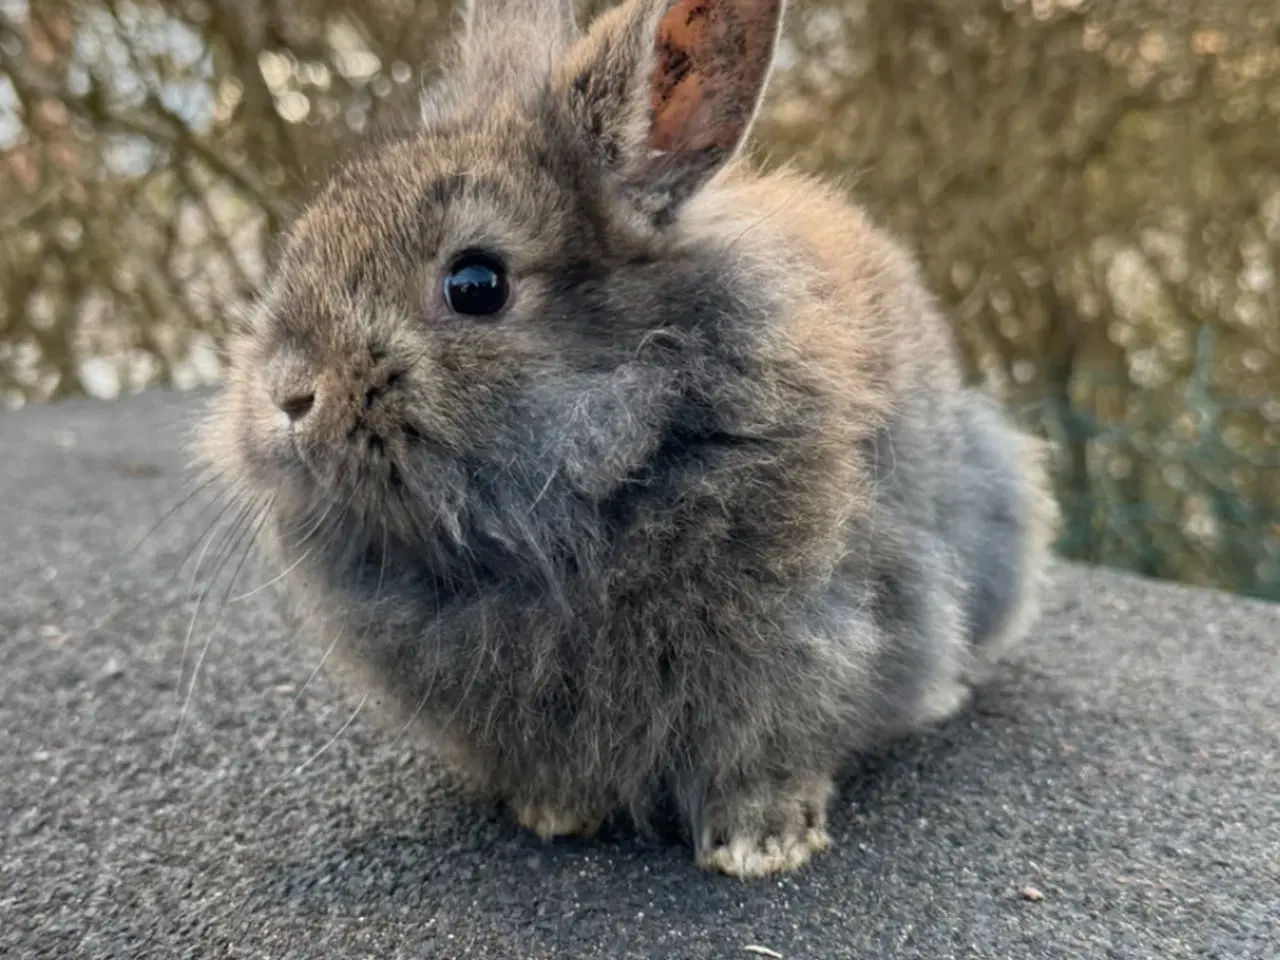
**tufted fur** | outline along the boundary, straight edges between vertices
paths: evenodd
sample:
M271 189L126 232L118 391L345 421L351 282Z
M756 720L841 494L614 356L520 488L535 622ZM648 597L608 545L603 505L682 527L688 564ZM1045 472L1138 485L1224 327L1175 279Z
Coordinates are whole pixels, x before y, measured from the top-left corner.
M353 158L300 217L247 328L232 341L230 379L204 425L202 457L252 495L271 497L265 540L298 603L341 649L349 677L541 834L588 832L613 813L645 826L658 803L674 804L702 865L747 877L797 867L828 843L824 825L833 772L853 751L951 715L1028 624L1053 516L1034 446L962 380L948 329L904 252L829 187L791 173L756 175L739 153L768 74L782 0L624 0L582 34L566 0L475 0L451 79L426 97L420 131ZM508 310L493 319L451 316L438 291L450 257L472 246L501 253L515 290ZM292 427L277 405L311 392L315 407Z

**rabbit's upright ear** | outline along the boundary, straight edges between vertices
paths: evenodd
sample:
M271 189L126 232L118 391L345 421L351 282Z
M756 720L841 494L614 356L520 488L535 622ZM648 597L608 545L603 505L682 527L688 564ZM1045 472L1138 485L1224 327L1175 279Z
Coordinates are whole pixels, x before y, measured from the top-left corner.
M604 162L615 167L630 198L657 226L673 218L681 203L697 190L740 149L754 121L771 70L786 0L626 0L599 18L587 36L557 68L556 81L579 126Z
M469 43L491 37L509 27L527 25L538 27L562 40L572 40L577 34L574 0L462 0L463 32Z
M580 37L575 10L575 0L461 0L462 27L459 37L461 65L469 75L471 89L499 86L504 79L509 80L530 69L546 68Z

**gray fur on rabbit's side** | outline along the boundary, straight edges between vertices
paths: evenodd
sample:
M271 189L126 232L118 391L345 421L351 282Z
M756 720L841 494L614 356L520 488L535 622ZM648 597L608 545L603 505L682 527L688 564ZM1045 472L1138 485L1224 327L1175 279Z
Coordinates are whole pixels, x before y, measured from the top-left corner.
M335 644L348 679L542 835L589 832L614 813L644 826L658 803L674 804L702 866L748 877L797 867L828 844L825 822L834 771L854 752L952 715L1029 623L1054 516L1036 446L963 381L950 333L906 254L833 189L793 173L756 174L740 154L766 80L782 11L781 0L626 0L581 32L567 0L474 0L451 78L428 96L420 130L353 157L291 227L261 300L230 346L230 376L205 425L200 455L246 499L270 505L263 539L323 647ZM484 249L491 290L504 270L511 291L497 313L480 316L442 293L464 250Z

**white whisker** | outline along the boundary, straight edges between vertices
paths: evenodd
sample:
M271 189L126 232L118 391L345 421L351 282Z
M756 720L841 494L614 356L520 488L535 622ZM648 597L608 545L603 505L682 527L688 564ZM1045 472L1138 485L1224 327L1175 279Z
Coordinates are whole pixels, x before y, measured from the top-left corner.
M230 599L228 602L232 604L240 602L268 589L285 578L307 559L314 550L319 546L319 542L314 542L307 550L287 568L276 576L261 585Z
M175 693L180 699L182 695L182 677L185 672L185 664L198 617L205 598L214 585L212 580L198 594L184 639L180 657L178 682ZM194 591L198 573L210 548L218 533L217 526L222 516L232 504L228 505L216 520L206 535L208 539L200 553L193 570L189 590ZM245 505L239 517L247 516L252 509L252 502ZM238 518L233 524L233 528L240 522Z
M285 720L290 713L296 709L306 691L318 676L328 658L341 642L343 635L343 631L339 630L306 680L296 693L268 736L268 740L274 740Z
M270 515L272 500L268 499L260 509L259 514L236 539L226 555L230 557L244 540L246 533L248 538L244 551L233 572L221 605L210 628L209 634L193 667L193 671L170 746L169 756L171 760L177 747L201 668L206 658L212 643L229 595L252 550L258 534ZM209 585L201 595L201 600L216 580L219 571L215 571ZM196 621L193 614L192 627ZM188 630L188 641L191 636Z
M534 510L545 496L558 474L560 469L559 463L557 463L550 472L546 480L526 511L526 516L532 514Z
M295 777L331 748L341 737L356 719L367 701L369 694L365 694L349 718L327 743L301 764L293 769L284 779L286 780Z

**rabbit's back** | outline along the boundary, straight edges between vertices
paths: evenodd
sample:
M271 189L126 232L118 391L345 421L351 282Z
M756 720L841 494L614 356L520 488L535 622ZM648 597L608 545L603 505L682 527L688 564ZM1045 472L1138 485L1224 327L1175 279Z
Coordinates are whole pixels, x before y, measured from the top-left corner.
M685 218L685 234L691 244L721 243L731 251L746 250L755 281L768 283L775 292L779 333L811 375L830 390L831 403L862 428L883 417L923 382L935 387L945 402L957 402L963 379L953 333L928 292L910 253L836 186L786 169L761 175L742 162L726 170L717 183L691 202Z
M884 674L879 680L885 726L911 725L911 718L931 712L917 703L934 675L979 681L1022 633L1035 610L1036 585L1057 519L1045 471L1043 446L1017 428L986 393L965 384L955 336L906 250L832 186L789 172L756 177L741 168L730 170L689 218L709 233L752 248L754 259L781 293L777 320L787 362L824 393L825 420L819 444L842 469L829 469L809 487L813 494L825 487L843 535L837 550L848 605L879 604L887 642L878 659L898 672L900 689Z

